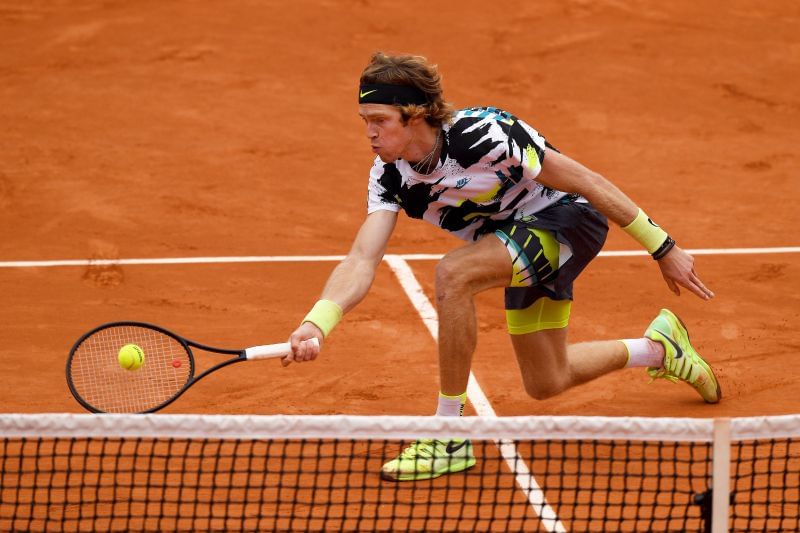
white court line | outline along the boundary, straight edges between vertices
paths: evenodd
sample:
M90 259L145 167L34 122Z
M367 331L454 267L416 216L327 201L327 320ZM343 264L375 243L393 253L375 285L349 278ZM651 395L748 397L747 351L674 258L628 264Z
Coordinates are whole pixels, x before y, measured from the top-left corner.
M143 265L196 264L231 263L305 262L327 262L340 261L344 259L345 255L324 255L322 256L233 256L166 258L104 259L53 260L31 261L6 261L0 262L0 268L29 268L79 266ZM743 255L800 253L800 247L764 247L757 248L686 249L691 255ZM629 250L627 251L601 251L598 257L617 257L648 256L647 252L643 250ZM407 261L416 260L440 260L444 254L399 254L395 256Z
M124 265L160 265L183 264L250 263L289 262L321 262L340 261L344 259L345 255L332 255L328 256L229 256L207 257L161 258L115 259L91 259L35 261L14 261L0 262L0 268L58 267L65 266L101 266Z
M686 249L685 251L693 255L740 255L773 254L800 253L800 247L765 247L761 248L731 248L711 249L707 248L701 249ZM625 251L601 251L597 257L619 257L648 256L649 254L644 250L629 250ZM406 260L437 260L442 258L443 254L404 254L399 256Z
M515 475L515 479L547 531L552 532L566 532L565 528L550 505L546 501L544 494L524 460L519 454L513 442L506 440L495 441L506 463ZM438 341L438 318L436 310L428 299L405 259L398 255L387 254L384 259L395 274L434 340ZM470 372L467 391L468 398L480 417L497 417L495 412L472 372Z

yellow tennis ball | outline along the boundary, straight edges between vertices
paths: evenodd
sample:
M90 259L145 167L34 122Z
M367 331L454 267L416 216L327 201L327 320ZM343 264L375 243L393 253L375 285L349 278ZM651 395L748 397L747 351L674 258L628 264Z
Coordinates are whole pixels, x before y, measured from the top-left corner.
M141 367L144 361L144 352L140 346L133 344L126 344L119 350L118 357L118 361L121 367L129 371L137 370Z

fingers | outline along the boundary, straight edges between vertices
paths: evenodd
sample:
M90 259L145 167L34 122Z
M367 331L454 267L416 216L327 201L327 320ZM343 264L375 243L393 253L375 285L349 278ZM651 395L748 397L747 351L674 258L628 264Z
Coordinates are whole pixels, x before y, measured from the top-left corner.
M669 288L672 292L678 296L680 296L680 289L677 283L672 279L664 275L664 279Z
M693 269L689 276L689 282L685 285L689 290L702 299L707 300L711 299L715 296L713 292L706 287L697 275Z
M297 352L300 342L300 337L297 331L290 336L289 341L291 348L291 352L281 359L281 363L283 367L289 366L295 359L295 353Z
M694 258L683 250L675 246L669 253L658 261L663 276L670 290L677 295L680 295L680 286L685 288L703 300L709 300L714 297L714 293L703 284L696 272L694 268Z
M299 362L315 360L319 353L319 346L309 339L300 342L297 349L294 353L294 361Z
M715 296L713 292L705 286L696 273L693 271L683 279L678 278L674 279L665 275L664 278L671 291L680 297L680 290L679 286L682 286L703 300L709 300Z
M289 340L291 347L291 353L284 357L281 361L282 366L287 367L293 362L301 362L314 360L318 357L320 350L320 337L316 336L313 332L302 332L299 330L291 335Z

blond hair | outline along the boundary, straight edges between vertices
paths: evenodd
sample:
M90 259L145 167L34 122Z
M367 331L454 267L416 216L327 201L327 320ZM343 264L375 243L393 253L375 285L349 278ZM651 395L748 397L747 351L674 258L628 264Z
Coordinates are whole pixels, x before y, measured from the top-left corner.
M438 127L451 120L454 112L453 106L444 100L441 84L441 78L436 65L429 64L425 57L410 55L389 55L377 51L372 57L370 62L361 74L360 85L377 84L403 85L412 86L423 92L427 98L428 103L421 105L413 104L398 106L404 123L413 118L422 117L432 126Z

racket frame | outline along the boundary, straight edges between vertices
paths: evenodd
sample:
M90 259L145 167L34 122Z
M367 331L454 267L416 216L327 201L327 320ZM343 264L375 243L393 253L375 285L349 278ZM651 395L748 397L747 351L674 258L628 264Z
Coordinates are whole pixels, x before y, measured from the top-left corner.
M207 375L223 367L239 362L249 360L245 349L239 350L218 348L202 344L182 337L174 332L153 324L135 321L120 321L105 323L87 332L78 339L70 350L66 365L66 373L68 386L74 398L87 410L94 413L104 414L105 412L91 405L82 398L73 384L71 372L71 365L75 352L88 338L102 330L114 327L139 327L154 330L170 337L179 342L186 351L190 364L190 369L186 383L172 396L167 400L149 409L137 412L141 414L155 412L168 406L181 396L188 388ZM237 356L221 362L195 376L196 365L192 347L214 353Z

